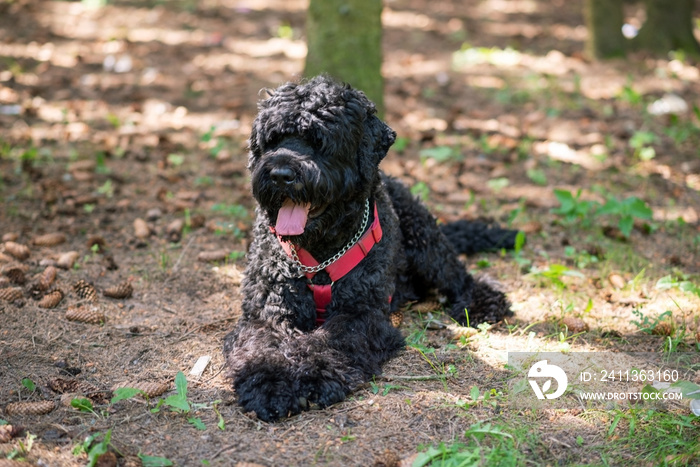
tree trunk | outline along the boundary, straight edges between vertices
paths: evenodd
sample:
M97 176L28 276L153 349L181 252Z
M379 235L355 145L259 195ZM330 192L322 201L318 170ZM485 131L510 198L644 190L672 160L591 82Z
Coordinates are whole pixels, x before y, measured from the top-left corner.
M307 18L307 41L308 47L304 75L310 77L321 73L325 73L362 91L376 104L379 115L383 115L383 79L381 74L382 54L381 46L382 30L381 22L382 0L310 0Z
M694 0L645 0L646 12L647 19L636 38L631 42L634 49L645 50L658 54L664 55L673 50L682 50L687 54L696 56L700 55L700 46L693 34L692 11L693 13Z
M621 32L623 23L623 15L622 2L619 0L586 0L584 11L585 20L588 31L588 38L586 44L586 53L589 57L599 59L603 58L620 57L625 55L625 39Z

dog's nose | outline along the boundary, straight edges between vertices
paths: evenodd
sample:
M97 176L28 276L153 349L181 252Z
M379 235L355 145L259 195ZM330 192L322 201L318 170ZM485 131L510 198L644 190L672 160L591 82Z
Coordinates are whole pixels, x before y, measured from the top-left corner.
M270 177L274 183L280 186L292 184L295 180L295 175L293 170L287 167L274 167L270 172Z

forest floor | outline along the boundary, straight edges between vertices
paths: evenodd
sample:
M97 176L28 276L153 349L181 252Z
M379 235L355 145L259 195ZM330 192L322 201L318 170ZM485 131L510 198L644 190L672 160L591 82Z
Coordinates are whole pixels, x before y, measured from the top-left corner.
M700 424L686 400L653 405L582 403L569 391L563 408L530 407L525 401L524 371L508 364L508 352L651 352L658 356L698 356L700 333L700 74L695 63L678 53L662 59L636 56L624 61L590 62L582 54L585 33L580 2L532 0L387 0L385 6L386 120L400 136L381 168L405 181L441 220L489 218L527 233L522 249L464 258L470 271L499 279L513 304L514 317L498 325L469 332L451 325L437 301L408 306L402 328L408 343L406 351L386 365L383 373L343 402L268 425L241 410L223 370L222 340L240 315L239 287L254 208L246 171L247 139L261 87L273 87L297 76L303 68L305 2L296 0L118 1L90 10L91 2L0 0L0 408L0 421L24 431L0 426L0 458L0 465L80 466L107 450L97 465L404 465L511 465L699 465ZM110 402L116 385L146 387L154 396ZM678 373L686 393L700 383L696 358ZM199 376L189 372L203 355L212 359ZM663 105L682 105L675 115L657 115ZM651 392L646 382L636 381L632 390ZM641 369L625 364L608 371Z

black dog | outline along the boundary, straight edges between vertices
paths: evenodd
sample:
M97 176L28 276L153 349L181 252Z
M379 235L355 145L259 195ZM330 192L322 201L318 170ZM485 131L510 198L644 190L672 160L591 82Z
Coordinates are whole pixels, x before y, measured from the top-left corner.
M409 300L419 299L434 288L450 302L450 316L461 323L496 322L511 312L506 297L484 281L474 280L458 259L455 245L464 252L513 247L516 232L464 221L440 227L424 206L420 204L400 182L383 174L377 167L395 140L395 132L375 116L375 107L363 93L320 76L305 83L285 83L262 102L251 133L249 167L252 177L253 195L259 204L243 287L243 315L234 330L225 337L224 353L240 404L263 420L272 420L301 412L312 402L324 407L344 399L348 393L381 371L381 365L405 345L401 333L390 324L389 314Z

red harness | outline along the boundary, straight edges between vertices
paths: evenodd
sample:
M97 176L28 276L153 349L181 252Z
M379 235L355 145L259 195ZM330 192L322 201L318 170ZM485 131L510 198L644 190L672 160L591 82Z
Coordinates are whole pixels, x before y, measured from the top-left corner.
M322 325L326 319L326 309L331 301L331 288L334 282L340 279L350 271L365 258L374 245L382 239L382 230L379 220L376 202L374 208L374 220L370 227L355 245L351 247L348 251L335 261L324 268L331 278L332 284L318 285L310 282L317 272L305 272L308 282L308 286L313 293L314 300L316 307L316 326ZM295 248L300 261L304 266L313 267L320 264L309 252L301 248ZM290 259L292 255L290 244L278 237L279 242Z

